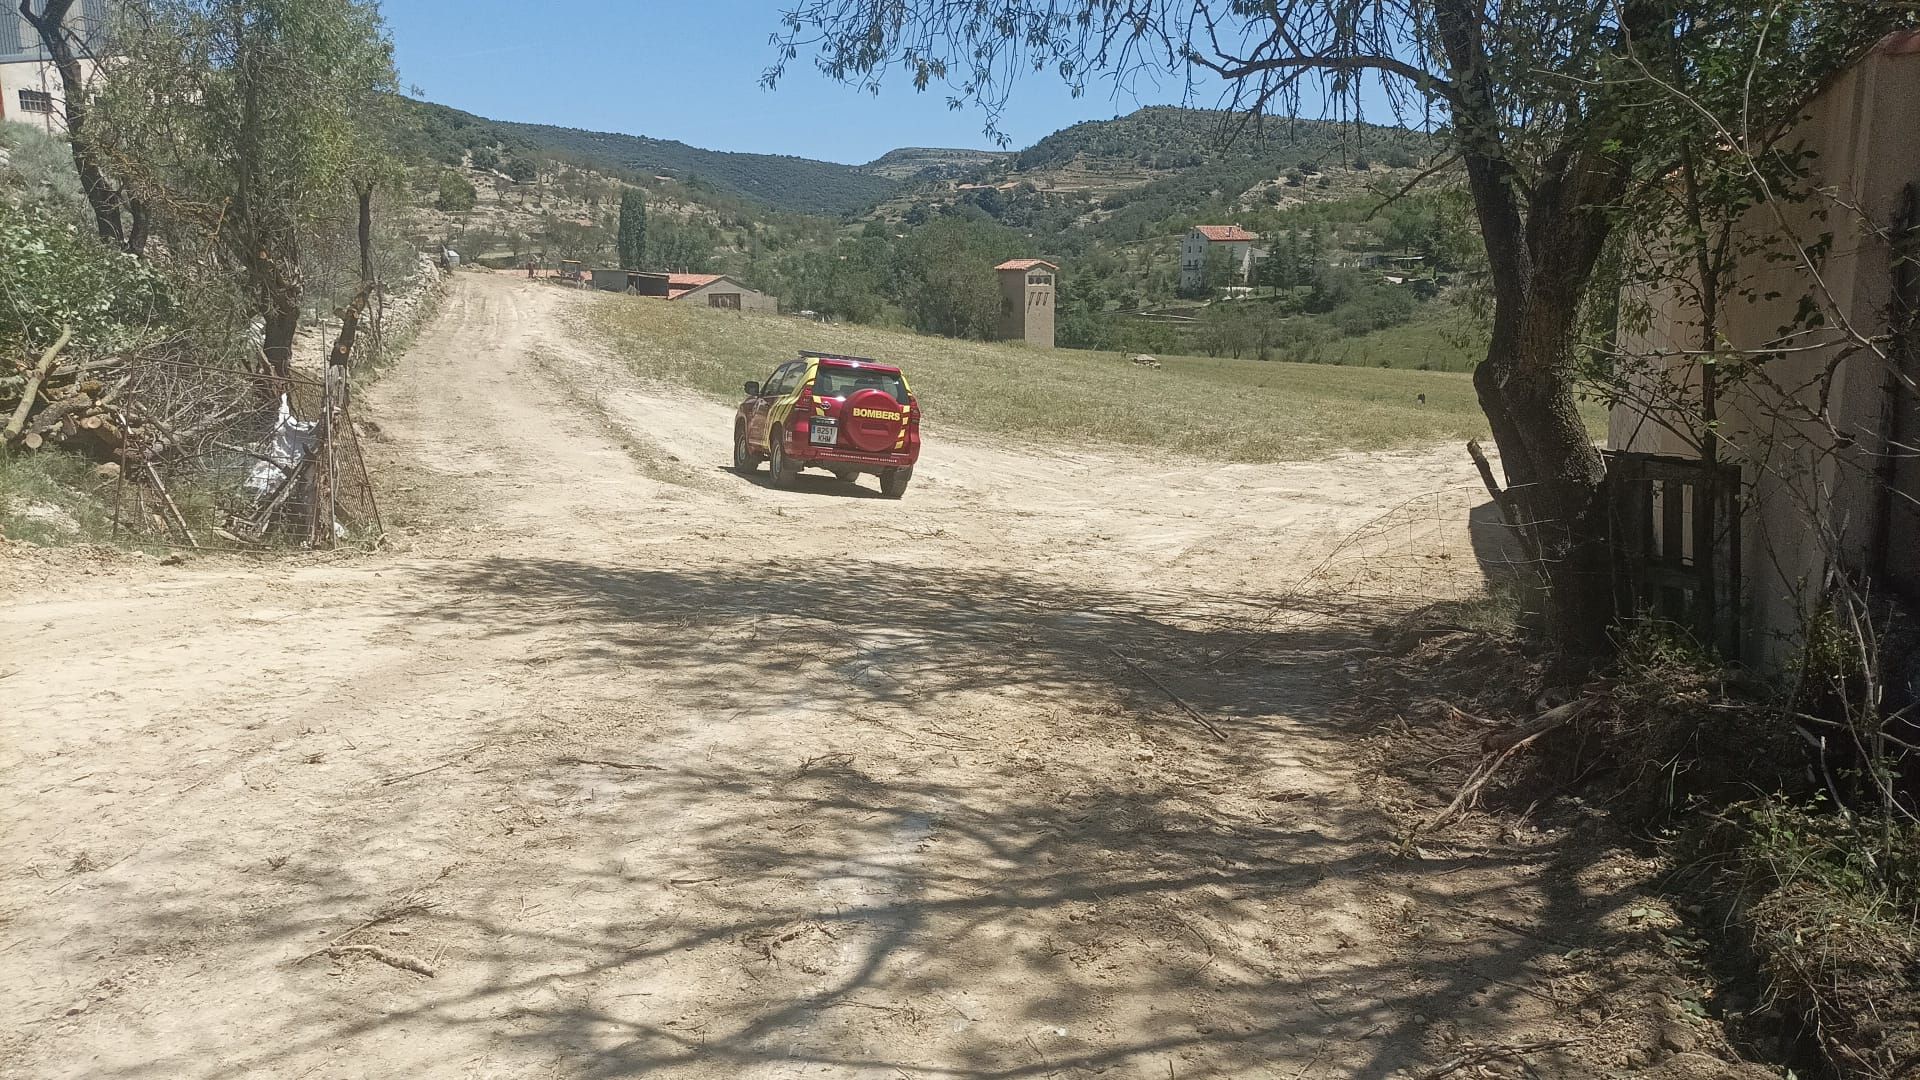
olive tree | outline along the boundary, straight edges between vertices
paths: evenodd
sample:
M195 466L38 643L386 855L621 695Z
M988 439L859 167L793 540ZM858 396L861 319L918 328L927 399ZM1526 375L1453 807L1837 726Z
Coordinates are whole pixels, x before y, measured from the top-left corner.
M163 219L169 242L190 258L203 248L237 274L262 325L266 367L280 379L288 376L303 294L301 248L319 229L351 229L350 194L368 193L379 170L370 163L381 102L397 85L391 47L376 6L365 0L145 0L125 19L117 49L124 57L105 71L97 109L100 143L113 153L115 169Z
M1384 101L1402 120L1426 120L1443 137L1464 176L1487 255L1491 340L1473 379L1516 501L1523 507L1544 561L1549 636L1569 656L1601 653L1612 611L1601 457L1577 410L1580 317L1600 260L1636 191L1668 175L1679 139L1647 137L1649 119L1684 123L1670 106L1672 85L1722 83L1756 113L1789 114L1826 78L1912 14L1910 7L1823 0L1760 8L1711 0L1154 0L802 0L786 11L766 83L773 86L804 51L827 76L878 91L889 74L903 74L920 91L941 83L954 107L980 106L994 132L1018 77L1052 71L1078 93L1099 78L1125 81L1147 71L1219 78L1223 104L1241 122L1307 108L1358 119L1369 101ZM1718 63L1730 54L1748 58L1740 70Z

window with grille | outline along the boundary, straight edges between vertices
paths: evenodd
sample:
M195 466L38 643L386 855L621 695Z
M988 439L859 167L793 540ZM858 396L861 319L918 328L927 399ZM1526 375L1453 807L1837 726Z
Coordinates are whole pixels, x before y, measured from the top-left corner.
M51 113L53 109L53 98L51 93L37 90L21 89L19 93L19 107L22 112L35 113Z

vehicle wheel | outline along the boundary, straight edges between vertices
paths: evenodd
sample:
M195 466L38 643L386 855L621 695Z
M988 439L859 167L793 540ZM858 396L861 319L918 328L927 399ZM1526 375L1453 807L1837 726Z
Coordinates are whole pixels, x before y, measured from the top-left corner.
M736 432L733 450L733 466L736 471L742 473L749 473L757 469L759 462L757 455L753 454L748 444L744 428Z
M879 474L881 492L887 499L899 499L903 497L913 473L912 467L883 469Z
M784 440L778 429L774 429L770 435L769 469L773 485L780 488L791 488L796 482L801 468L789 458L782 445Z
M832 470L834 476L843 483L856 483L861 473L856 469L844 468L836 468Z

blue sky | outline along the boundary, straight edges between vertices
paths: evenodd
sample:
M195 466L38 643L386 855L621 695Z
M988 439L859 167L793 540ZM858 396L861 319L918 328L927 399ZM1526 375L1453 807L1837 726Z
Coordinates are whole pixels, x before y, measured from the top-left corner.
M604 0L597 4L557 4L547 0L385 0L382 7L394 40L402 82L430 100L496 119L535 122L675 139L709 149L788 154L860 164L898 146L990 147L979 110L950 111L938 88L917 95L906 80L891 80L879 97L828 81L803 59L794 63L777 91L767 93L756 81L774 55L767 38L777 29L781 0ZM1075 100L1053 75L1033 74L1018 85L1001 126L1017 149L1072 123L1124 114L1143 104L1179 103L1184 88L1177 78L1115 99L1104 85ZM1195 103L1213 104L1212 90Z

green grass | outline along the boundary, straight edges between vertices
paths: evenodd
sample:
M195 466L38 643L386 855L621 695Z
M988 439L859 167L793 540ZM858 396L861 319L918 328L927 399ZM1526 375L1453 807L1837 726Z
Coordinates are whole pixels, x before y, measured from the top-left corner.
M37 546L54 546L110 540L112 529L110 511L112 482L94 477L92 464L74 455L52 450L0 456L0 537ZM96 489L106 489L105 497L94 497Z
M801 349L837 351L901 364L926 411L928 434L954 428L1046 443L1148 448L1216 460L1257 462L1305 459L1344 449L1372 450L1464 441L1487 431L1466 373L1193 358L1165 358L1161 370L1137 367L1118 354L968 342L861 326L826 326L787 317L740 315L643 298L603 295L581 311L577 333L610 346L644 377L694 388L720 399L737 402L743 381L762 378Z
M1485 332L1469 326L1466 315L1439 302L1429 302L1420 306L1413 321L1350 338L1333 338L1321 348L1323 362L1366 367L1385 367L1450 372L1469 372L1485 353Z

